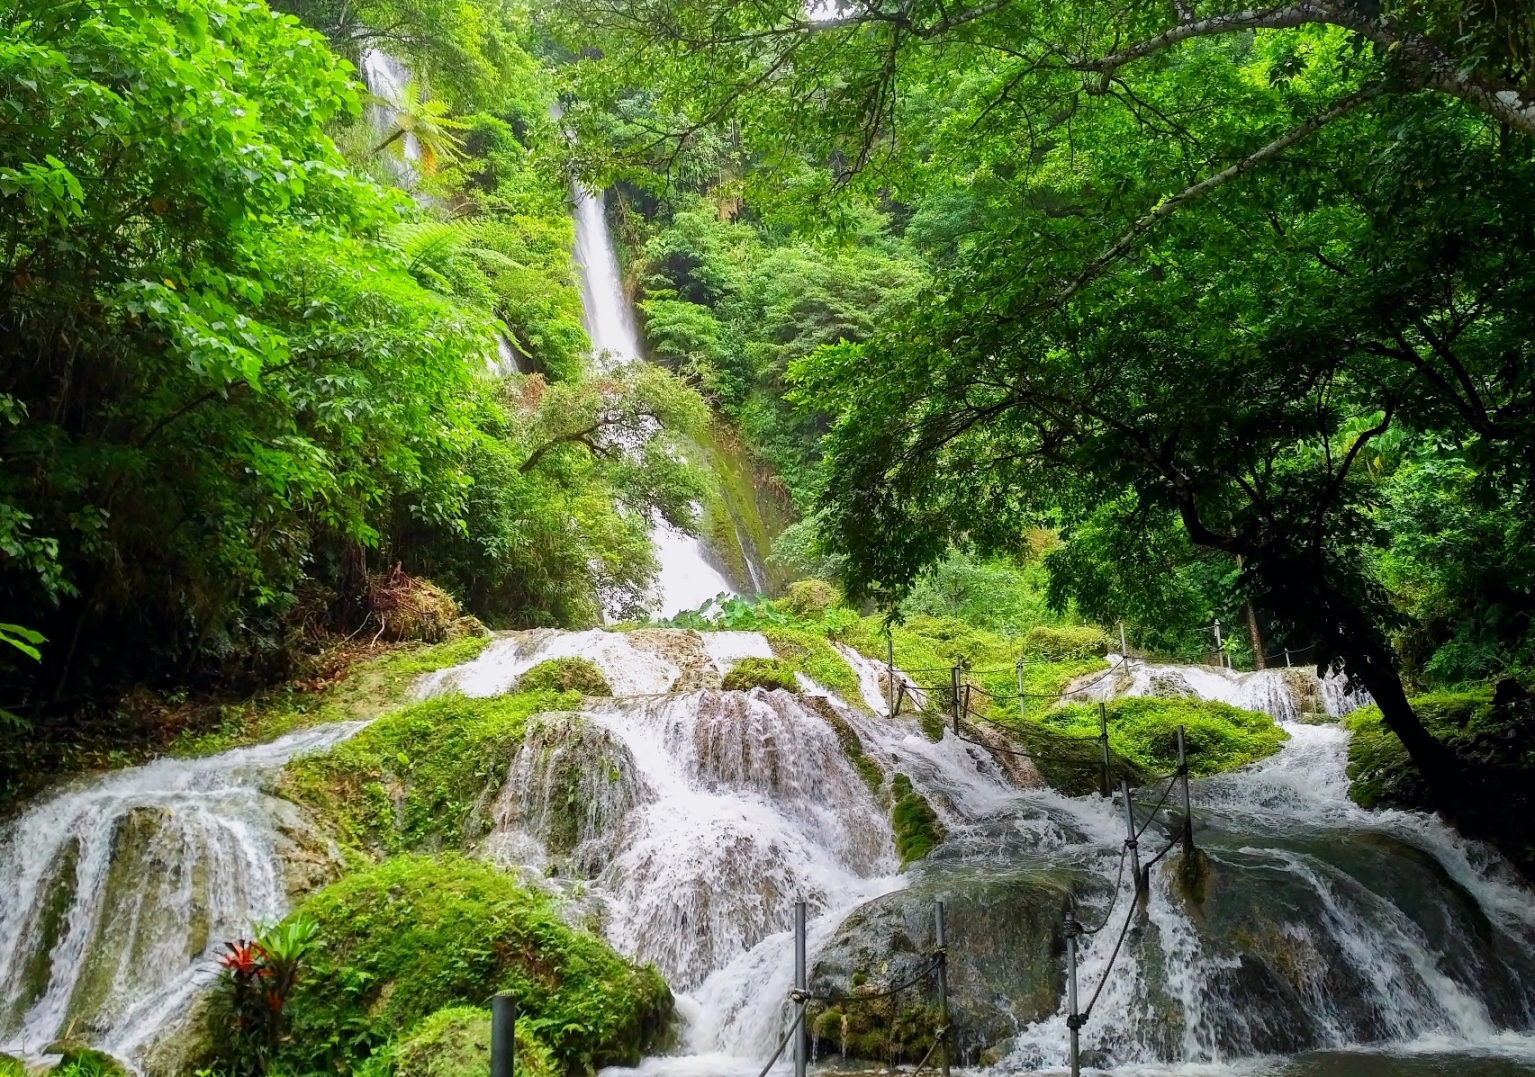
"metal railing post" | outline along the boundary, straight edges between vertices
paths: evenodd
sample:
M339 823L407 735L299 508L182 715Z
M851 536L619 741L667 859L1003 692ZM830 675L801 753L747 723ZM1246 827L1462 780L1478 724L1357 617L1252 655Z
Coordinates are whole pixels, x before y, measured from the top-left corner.
M1102 777L1102 797L1109 798L1112 794L1112 772L1111 753L1109 743L1105 702L1100 701L1099 715L1100 721L1100 738L1103 770Z
M797 1024L794 1037L794 1077L805 1077L808 1060L808 1047L805 1017L807 1002L805 995L808 988L806 952L806 903L802 900L796 902L794 913L794 984L797 996Z
M497 994L491 998L491 1034L490 1077L513 1077L515 1069L515 1026L517 1009L515 996L508 994Z
M1226 668L1225 658L1223 649L1220 623L1217 617L1214 621L1214 633L1217 656L1217 663L1220 668Z
M954 731L957 736L960 732L961 714L962 703L961 698L961 669L957 665L951 668L951 688Z
M1080 1054L1079 1033L1081 1022L1078 1010L1078 991L1077 958L1078 936L1082 928L1073 916L1072 911L1068 910L1064 923L1067 951L1067 991L1070 1067L1071 1077L1080 1077Z
M1142 894L1144 886L1141 874L1135 819L1128 780L1120 779L1120 789L1123 797L1127 828L1126 848L1128 849L1137 900Z
M1178 773L1181 779L1182 787L1183 824L1182 831L1182 846L1185 854L1192 852L1193 847L1191 807L1189 788L1189 774L1185 746L1185 727L1180 724L1176 730L1176 737L1178 760Z
M1024 679L1024 658L1020 656L1015 665L1019 699L1019 713L1020 719L1026 718Z
M887 684L888 712L890 717L895 717L896 711L896 688L894 678L893 649L893 634L887 634Z
M937 983L939 1010L939 1038L940 1065L942 1077L950 1077L950 1026L947 974L947 949L945 919L945 902L939 898L935 903L935 929L938 961L937 966Z

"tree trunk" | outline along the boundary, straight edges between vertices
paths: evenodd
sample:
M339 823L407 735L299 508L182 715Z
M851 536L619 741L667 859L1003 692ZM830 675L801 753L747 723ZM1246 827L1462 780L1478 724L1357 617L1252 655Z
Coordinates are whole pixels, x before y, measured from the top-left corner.
M1433 807L1453 820L1466 814L1461 768L1452 752L1425 728L1409 703L1398 673L1389 655L1367 645L1362 646L1339 646L1346 672L1364 685L1381 711L1384 723L1399 738L1428 787Z
M1244 604L1247 624L1253 651L1255 669L1261 670L1267 668L1266 655L1266 644L1256 610L1251 600L1247 599Z

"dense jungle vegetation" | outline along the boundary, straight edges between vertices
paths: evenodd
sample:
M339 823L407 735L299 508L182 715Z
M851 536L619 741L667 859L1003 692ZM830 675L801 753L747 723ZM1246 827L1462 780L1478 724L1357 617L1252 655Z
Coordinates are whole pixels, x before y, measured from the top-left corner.
M115 735L124 692L270 684L325 641L409 634L387 615L390 581L425 579L492 627L579 626L640 614L657 566L645 530L653 512L689 527L710 496L697 444L727 429L795 519L774 543L775 578L831 580L854 610L949 618L1011 638L1064 622L1122 623L1133 646L1164 657L1204 657L1218 617L1240 665L1291 654L1359 679L1426 784L1420 796L1481 833L1478 788L1521 798L1521 760L1467 755L1418 716L1408 693L1528 679L1535 660L1535 363L1535 23L1524 6L1452 0L1276 6L847 0L811 10L796 1L568 0L535 8L507 0L8 3L0 11L0 696L9 766L39 743ZM606 373L589 366L571 252L570 181L604 186L653 364ZM404 106L382 110L359 79L375 48L410 68Z

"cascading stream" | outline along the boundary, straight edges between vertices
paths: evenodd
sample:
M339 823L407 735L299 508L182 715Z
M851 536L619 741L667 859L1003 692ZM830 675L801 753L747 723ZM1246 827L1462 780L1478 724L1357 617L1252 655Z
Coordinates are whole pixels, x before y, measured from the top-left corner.
M130 1061L166 1023L180 1016L199 987L211 980L223 942L249 934L253 924L274 921L288 910L289 860L299 860L306 823L293 805L262 793L262 782L296 754L325 748L354 733L362 723L338 723L292 734L269 744L190 761L165 760L74 782L0 828L0 976L0 1052L34 1054L60 1038L82 1039Z
M590 193L578 184L573 189L577 260L579 264L584 321L599 368L609 370L624 364L644 361L631 308L627 299L604 210L603 196ZM656 584L657 601L652 612L663 618L695 608L719 594L736 594L735 588L708 558L702 542L657 517L651 520L650 537L661 570Z

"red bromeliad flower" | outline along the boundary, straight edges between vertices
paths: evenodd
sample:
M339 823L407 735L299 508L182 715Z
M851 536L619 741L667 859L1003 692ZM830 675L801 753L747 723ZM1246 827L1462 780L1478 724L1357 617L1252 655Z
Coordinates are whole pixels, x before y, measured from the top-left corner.
M261 948L253 942L244 940L226 943L227 953L219 958L220 965L238 977L250 979L263 974L262 962L263 954Z

